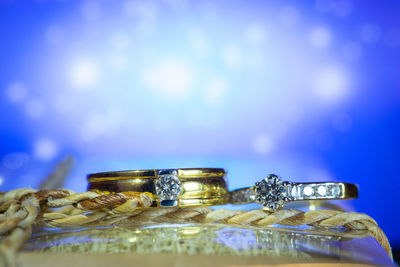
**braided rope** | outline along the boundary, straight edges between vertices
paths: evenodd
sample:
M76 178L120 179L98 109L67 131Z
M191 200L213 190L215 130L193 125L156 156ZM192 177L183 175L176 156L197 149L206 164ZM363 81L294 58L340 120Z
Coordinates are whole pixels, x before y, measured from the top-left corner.
M392 258L390 245L386 236L373 219L366 214L355 212L348 212L333 210L317 210L304 212L296 209L288 209L271 212L263 210L241 211L234 211L223 209L213 210L207 207L151 209L142 209L150 206L153 200L150 194L145 193L131 192L104 194L93 192L75 193L70 190L61 189L57 190L37 190L22 188L0 194L0 234L5 236L1 241L0 246L1 264L8 266L16 266L16 252L30 236L33 224L51 227L112 225L112 224L147 225L151 223L185 223L189 222L210 223L220 223L238 225L245 225L260 228L275 224L288 226L311 225L319 228L321 232L327 233L329 229L343 227L349 230L364 230L366 235L374 237ZM357 234L335 231L335 235L357 237Z

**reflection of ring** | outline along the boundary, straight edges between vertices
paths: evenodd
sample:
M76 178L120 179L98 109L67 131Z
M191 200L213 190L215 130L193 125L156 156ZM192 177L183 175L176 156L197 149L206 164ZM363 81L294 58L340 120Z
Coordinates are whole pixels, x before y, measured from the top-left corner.
M227 204L229 197L225 177L226 173L224 169L214 168L185 168L183 169L145 170L110 172L91 174L88 177L88 190L94 191L111 192L124 192L128 191L145 192L152 194L154 200L151 207L169 207L176 206L181 207L211 205L218 205Z
M254 187L243 188L230 192L230 202L233 204L240 204L256 202L260 203L267 209L273 211L282 208L285 203L293 201L310 200L350 199L358 197L358 187L354 184L339 182L298 183L283 181L276 175L271 174L259 182L256 183Z

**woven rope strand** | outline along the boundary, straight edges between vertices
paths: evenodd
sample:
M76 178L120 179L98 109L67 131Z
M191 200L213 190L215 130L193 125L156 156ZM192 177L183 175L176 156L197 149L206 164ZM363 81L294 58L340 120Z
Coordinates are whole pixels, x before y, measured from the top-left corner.
M151 195L144 193L130 192L103 194L93 192L75 193L70 190L61 189L57 190L35 190L26 188L13 190L0 195L0 234L5 235L0 244L1 265L10 266L16 266L15 255L25 240L29 238L33 223L49 227L82 226L95 226L130 223L128 224L145 225L152 223L172 222L177 223L186 222L217 223L241 225L247 225L260 228L275 224L290 226L305 225L310 225L325 229L343 227L353 230L364 230L378 241L388 254L392 257L390 245L386 236L373 219L362 213L331 210L317 210L305 212L297 209L288 209L272 212L263 210L241 211L234 211L222 209L216 210L206 207L151 209L136 209L138 208L149 207L152 202ZM346 233L335 232L346 236Z

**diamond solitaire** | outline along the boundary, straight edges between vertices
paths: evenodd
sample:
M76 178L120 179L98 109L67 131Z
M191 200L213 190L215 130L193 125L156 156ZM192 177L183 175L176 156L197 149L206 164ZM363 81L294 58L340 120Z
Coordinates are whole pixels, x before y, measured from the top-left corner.
M291 188L290 183L280 180L278 176L273 174L271 174L259 182L255 183L255 190L256 194L255 198L257 202L262 204L266 209L272 210L276 210L282 207L285 202L291 200L290 191Z
M175 171L172 171L172 172L164 174L159 175L157 180L155 184L156 188L156 192L158 196L160 199L160 205L163 206L175 206L179 203L178 202L177 200L181 192L181 183Z

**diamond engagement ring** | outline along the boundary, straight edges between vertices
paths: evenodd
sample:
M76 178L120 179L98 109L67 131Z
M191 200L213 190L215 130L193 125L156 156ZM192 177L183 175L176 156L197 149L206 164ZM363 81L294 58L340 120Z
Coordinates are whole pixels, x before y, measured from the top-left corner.
M341 182L323 182L301 183L296 183L284 181L274 174L267 175L267 177L256 183L254 187L243 188L230 192L230 203L235 204L242 204L256 202L262 204L265 209L272 211L278 210L284 206L284 204L292 201L313 200L349 199L356 198L358 197L358 187L353 184Z
M229 195L225 178L226 174L225 169L215 168L184 168L180 169L140 170L96 173L88 175L88 190L104 192L124 192L129 191L150 193L154 200L150 208L163 207L179 207L200 206L219 205L226 204L229 200Z

